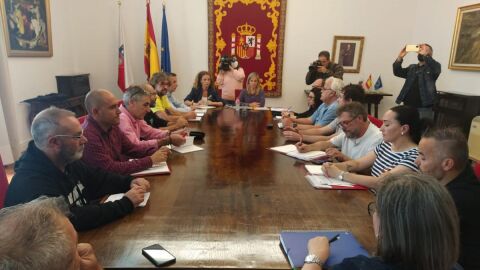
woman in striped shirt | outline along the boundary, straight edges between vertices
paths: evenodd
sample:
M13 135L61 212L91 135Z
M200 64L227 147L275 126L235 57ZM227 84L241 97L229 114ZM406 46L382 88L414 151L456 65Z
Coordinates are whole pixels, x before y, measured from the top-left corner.
M373 188L377 187L381 178L390 173L400 174L419 170L415 162L418 152L417 145L425 125L419 118L418 110L408 106L397 106L392 108L385 113L383 118L384 124L380 129L382 133L384 141L373 151L358 159L340 163L325 163L323 166L324 173L329 177L336 178L353 183ZM354 173L365 171L371 168L371 176ZM340 125L347 126L350 122L341 122Z

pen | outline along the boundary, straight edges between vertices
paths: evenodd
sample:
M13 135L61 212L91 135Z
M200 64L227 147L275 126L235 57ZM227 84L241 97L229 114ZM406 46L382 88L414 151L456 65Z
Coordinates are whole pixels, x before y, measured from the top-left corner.
M340 238L340 234L338 234L336 235L330 239L329 240L329 244L333 243L334 242Z

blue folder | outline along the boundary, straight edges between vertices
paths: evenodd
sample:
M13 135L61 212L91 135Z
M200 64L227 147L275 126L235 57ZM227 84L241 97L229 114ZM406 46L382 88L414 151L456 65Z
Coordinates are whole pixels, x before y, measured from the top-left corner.
M304 264L304 260L308 253L308 243L309 239L319 236L324 236L330 239L339 234L339 239L330 244L330 255L328 259L325 263L325 267L329 267L341 263L346 258L354 257L360 255L369 256L368 252L364 249L351 233L347 231L282 231L280 234L280 238L281 246L292 268L301 268Z

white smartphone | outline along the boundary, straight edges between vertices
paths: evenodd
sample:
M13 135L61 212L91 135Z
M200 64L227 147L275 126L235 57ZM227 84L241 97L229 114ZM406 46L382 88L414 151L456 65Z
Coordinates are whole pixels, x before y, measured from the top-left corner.
M142 254L156 266L160 266L172 263L176 261L176 258L161 246L159 244L155 244L150 246L149 246L142 249Z
M419 50L419 45L406 45L406 52L418 52Z

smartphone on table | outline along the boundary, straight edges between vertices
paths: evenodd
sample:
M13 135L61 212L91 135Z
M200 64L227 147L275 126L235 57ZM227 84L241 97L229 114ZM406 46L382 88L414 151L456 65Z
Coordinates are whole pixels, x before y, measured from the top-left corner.
M156 266L162 266L176 262L176 258L169 252L160 245L159 244L155 244L150 246L149 246L142 249L142 254L150 261Z

